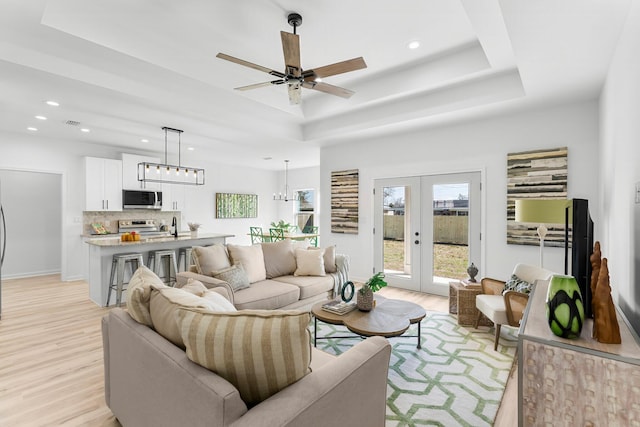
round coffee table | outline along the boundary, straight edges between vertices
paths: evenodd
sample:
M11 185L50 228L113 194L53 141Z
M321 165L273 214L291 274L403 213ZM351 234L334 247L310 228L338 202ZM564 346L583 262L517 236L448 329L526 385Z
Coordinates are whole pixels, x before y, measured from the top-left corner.
M317 337L317 321L319 320L325 323L337 325L343 325L350 331L362 337L375 336L382 336L387 338L401 336L413 324L418 323L418 333L408 337L417 337L417 348L421 349L421 320L426 316L426 312L421 306L407 301L385 298L375 294L375 306L370 312L363 312L356 309L344 315L339 315L323 310L321 306L328 301L317 302L311 309L314 319L314 347L319 339L350 338L354 336Z

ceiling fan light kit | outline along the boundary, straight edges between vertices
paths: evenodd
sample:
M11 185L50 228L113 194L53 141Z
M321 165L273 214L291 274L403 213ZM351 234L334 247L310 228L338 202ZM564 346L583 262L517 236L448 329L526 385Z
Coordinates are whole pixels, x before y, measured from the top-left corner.
M163 127L165 135L165 156L164 163L142 162L138 164L138 181L172 184L193 185L205 185L205 170L201 168L188 167L181 165L181 138L182 130L167 127ZM168 132L178 133L178 165L168 164L167 156L168 152Z
M269 86L287 84L289 99L292 105L299 104L301 100L301 88L314 90L348 99L356 92L326 83L322 80L327 77L366 68L367 66L363 58L359 57L309 70L303 70L300 61L300 40L296 30L302 23L302 16L297 13L288 13L287 21L293 28L293 34L281 30L281 37L285 66L284 72L277 71L219 52L216 57L272 75L278 79L234 88L237 90L244 91Z

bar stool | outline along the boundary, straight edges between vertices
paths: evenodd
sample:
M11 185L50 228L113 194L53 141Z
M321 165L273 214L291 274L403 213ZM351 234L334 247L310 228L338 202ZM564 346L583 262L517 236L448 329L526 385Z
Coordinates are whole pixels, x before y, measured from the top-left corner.
M108 308L111 294L114 289L116 290L116 305L120 308L123 287L130 282L124 282L125 265L130 265L132 271L131 276L139 266L144 265L142 253L122 253L120 254L114 254L112 263L107 300L106 305ZM117 281L114 283L114 278Z
M178 271L188 271L191 263L192 251L192 247L183 247L178 249ZM184 263L184 270L182 267Z
M148 267L166 283L171 287L176 281L177 266L175 252L174 250L153 250L149 252L148 261Z

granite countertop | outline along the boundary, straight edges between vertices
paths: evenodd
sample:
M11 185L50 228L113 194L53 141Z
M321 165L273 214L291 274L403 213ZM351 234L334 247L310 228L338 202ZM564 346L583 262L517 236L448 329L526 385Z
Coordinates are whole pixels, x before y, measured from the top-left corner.
M143 237L138 241L132 241L122 242L119 234L112 237L107 237L110 235L101 235L101 237L86 240L86 243L96 246L112 247L113 246L132 246L144 244L152 244L169 242L195 240L218 238L234 237L234 235L213 233L198 233L197 237L192 237L190 232L180 232L177 238L173 236L159 236Z

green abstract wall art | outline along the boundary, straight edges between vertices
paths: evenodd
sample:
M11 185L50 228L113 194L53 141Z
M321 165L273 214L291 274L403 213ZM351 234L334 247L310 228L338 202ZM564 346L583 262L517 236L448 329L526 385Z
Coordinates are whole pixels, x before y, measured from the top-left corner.
M258 215L258 196L254 194L221 193L216 193L216 205L215 209L216 213L216 218L220 219L237 218L256 218Z

